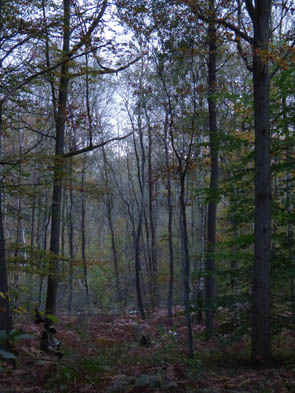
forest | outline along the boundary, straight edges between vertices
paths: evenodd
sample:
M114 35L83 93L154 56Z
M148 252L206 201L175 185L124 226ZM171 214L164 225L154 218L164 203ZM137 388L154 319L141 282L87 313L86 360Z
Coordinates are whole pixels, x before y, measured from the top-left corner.
M295 193L295 6L293 0L0 0L0 393L24 392L189 393L274 393L295 392L295 261L294 257Z

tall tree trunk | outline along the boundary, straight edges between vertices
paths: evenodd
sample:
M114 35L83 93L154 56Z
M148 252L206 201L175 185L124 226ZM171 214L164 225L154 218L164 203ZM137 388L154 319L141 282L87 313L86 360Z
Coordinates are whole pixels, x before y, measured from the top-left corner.
M167 174L167 181L166 185L167 189L167 197L168 219L168 239L169 261L169 279L168 294L167 305L168 319L170 324L172 324L173 312L172 308L173 306L174 279L174 259L173 236L173 214L172 193L171 184L170 165L168 145L167 138L168 134L167 133L167 127L165 127L164 145L165 153L165 162Z
M0 171L0 294L1 292L0 301L0 330L10 330L12 327L10 315L9 303L8 288L8 280L6 262L6 252L4 236L3 220L2 203L3 180L2 175L2 171ZM0 156L2 156L2 136L3 132L2 111L2 103L0 103ZM5 350L7 347L1 343L1 348Z
M22 230L23 232L22 223L22 212L21 214L22 208L21 199L17 197L17 204L18 206L17 211L16 230L15 249L13 255L15 259L16 263L16 267L18 266L18 262L17 259L19 255L22 251L19 250L22 248ZM15 293L14 298L13 307L16 308L18 304L19 286L19 271L17 270L14 274L14 280L13 285Z
M143 250L146 268L147 283L148 293L149 293L150 307L151 311L154 307L153 302L154 297L153 292L153 277L152 258L151 251L150 230L150 226L148 220L146 209L145 208L144 213L145 237L146 245L148 245L148 247L143 247ZM144 239L142 235L142 242L144 245Z
M286 198L287 220L287 228L288 250L288 257L291 264L290 290L291 306L292 324L293 332L295 329L295 267L293 251L294 237L292 223L292 204L291 200L292 190L290 169L287 167L286 182ZM284 123L284 130L286 141L286 161L290 163L293 145L290 139L290 132L288 124L287 113L287 104L286 99L284 96L282 99L282 108Z
M210 182L210 198L208 206L208 219L207 223L208 227L207 240L206 276L206 337L209 338L214 334L216 322L215 319L216 287L216 263L215 259L216 237L216 225L217 203L218 179L218 136L217 123L216 100L215 94L216 90L216 28L214 20L215 18L215 0L209 0L209 7L210 19L208 29L209 54L208 69L208 98L209 120L210 150L211 163Z
M2 168L0 168L0 294L1 292L0 301L0 330L11 330L12 326L10 315L10 309L8 291L8 280L6 260L6 249L4 236L3 217L3 185ZM3 100L0 103L0 156L2 159L2 147L3 125ZM0 1L0 26L2 26L2 22L3 18L2 13L2 1ZM9 349L2 342L0 348L5 349ZM0 61L0 71L2 67L2 63Z
M143 138L140 120L139 119L139 123L140 143L142 156L141 159L141 165L139 165L139 158L137 154L137 160L139 168L138 175L140 187L140 198L139 209L138 214L139 214L135 238L135 278L136 282L137 304L138 310L140 315L142 319L145 319L145 315L142 297L141 280L140 274L141 270L140 253L140 242L142 231L142 227L144 215L145 203L145 164L146 160L143 142Z
M33 252L35 243L35 239L36 213L36 184L35 186L36 180L36 168L34 168L33 181L34 185L33 186L32 205L31 216L31 230L30 243L31 255Z
M113 266L115 279L115 283L116 303L121 303L121 289L119 271L118 260L118 256L116 244L115 234L113 222L113 195L111 195L109 178L109 174L107 168L107 159L106 152L103 146L104 169L105 175L105 179L107 191L107 201L106 199L107 216L111 237L111 244L113 259Z
M64 160L63 156L64 150L64 135L66 116L66 111L69 77L68 72L69 66L67 61L61 67L61 71L59 89L58 106L56 120L56 139L55 152L53 182L52 211L51 234L50 249L51 253L57 258L50 262L46 302L46 313L52 314L56 314L57 288L58 259L60 240L61 216L62 192L62 181L64 169ZM70 33L70 0L63 0L63 7L64 14L63 19L63 55L66 59L69 55Z
M255 144L255 219L254 242L254 259L252 305L252 357L253 361L268 362L271 358L270 306L270 287L271 279L270 275L271 261L271 217L272 213L271 192L271 162L270 149L271 141L269 115L269 87L270 83L268 61L268 57L270 33L270 20L272 0L256 0L254 8L252 1L248 0L246 4L248 12L252 20L254 28L253 55L253 76L254 98Z
M181 235L181 250L183 269L184 293L184 300L186 320L187 332L187 336L188 354L191 359L194 355L193 346L192 328L191 315L190 292L190 267L189 244L187 225L186 209L185 200L185 176L181 170L180 175L180 194L179 198L180 204L181 228L180 227Z
M150 252L151 256L152 278L152 298L151 300L152 304L152 308L159 306L159 295L158 272L157 250L156 245L156 228L154 212L153 196L154 186L153 182L152 165L152 131L148 115L146 115L148 120L148 186L149 208L149 224L151 237L150 238Z
M51 213L49 210L48 201L48 195L46 191L44 205L45 203L45 211L43 215L42 225L43 229L43 240L42 245L45 255L47 248L47 238L48 228L50 223ZM44 280L43 273L40 278L39 289L38 302L38 306L41 307L43 300L42 302L43 294L43 288ZM39 200L41 204L41 197ZM41 221L41 217L40 216L40 220ZM41 225L41 223L40 221L40 225ZM41 235L40 238L41 240Z
M81 183L81 253L83 264L83 274L85 289L85 291L87 306L90 306L90 296L88 280L87 264L86 257L86 227L85 223L86 213L86 207L85 184L85 180L86 162L86 158L84 155L83 160L82 174Z
M69 197L67 213L68 219L67 218L68 225L68 229L69 251L69 268L68 289L68 311L70 312L72 311L73 289L73 269L74 247L74 237L73 214L73 187L72 180L73 172L72 168L73 164L71 157L69 163L70 167L69 178L70 183L69 188Z
M202 323L203 321L204 299L204 277L203 275L205 266L206 246L206 230L207 226L206 224L207 210L200 200L199 203L200 203L199 207L199 211L200 221L199 225L200 229L200 235L199 239L200 249L200 260L198 270L200 277L198 281L197 290L197 308L198 306L197 313L197 322Z
M113 209L112 204L111 197L108 196L107 203L107 215L109 227L111 235L111 244L113 259L113 265L115 280L115 282L116 302L119 303L121 302L121 289L119 273L118 258L117 247L116 249L115 233L113 224L112 209Z

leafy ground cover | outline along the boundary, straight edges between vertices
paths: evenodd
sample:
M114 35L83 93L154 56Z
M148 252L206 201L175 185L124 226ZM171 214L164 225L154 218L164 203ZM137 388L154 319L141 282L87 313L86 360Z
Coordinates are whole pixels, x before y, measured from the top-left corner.
M276 361L272 367L261 367L255 370L249 362L250 341L246 334L235 337L228 335L220 335L209 342L205 341L203 325L194 325L195 359L188 360L186 354L186 333L184 316L178 311L172 329L168 324L165 311L160 310L149 317L147 321L141 321L136 315L127 313L119 315L105 314L96 314L60 315L58 326L58 336L62 342L63 357L59 359L54 355L45 354L39 350L39 338L42 333L42 326L34 324L33 318L23 316L23 321L19 321L17 325L33 335L34 339L27 339L17 343L18 360L15 368L8 364L0 374L0 393L44 393L48 392L87 393L101 392L106 393L223 393L227 392L236 393L276 393L295 392L295 357L292 353L295 339L291 331L284 330L275 338L274 347Z

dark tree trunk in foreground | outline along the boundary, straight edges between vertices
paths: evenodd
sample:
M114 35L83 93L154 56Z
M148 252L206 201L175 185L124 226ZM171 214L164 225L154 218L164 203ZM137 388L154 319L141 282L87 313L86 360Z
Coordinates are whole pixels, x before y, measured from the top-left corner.
M2 173L0 173L0 330L9 330L12 328L11 323L9 307L8 286L8 280L6 262L6 254L3 223L2 200L3 202L2 192L3 188ZM2 135L3 131L2 112L2 103L0 103L0 157L2 154ZM3 345L3 349L6 349Z
M216 322L215 317L216 287L216 263L215 259L216 237L216 225L217 203L218 181L218 136L217 123L216 100L215 96L216 90L216 28L214 20L215 16L215 0L210 0L209 5L210 20L208 28L209 53L208 66L208 98L209 120L210 150L211 161L210 184L210 198L208 206L208 220L207 247L206 270L206 337L209 338L214 334Z
M69 77L68 72L69 66L66 61L61 67L58 103L58 108L56 120L56 144L55 149L54 172L52 204L52 214L51 233L50 250L52 255L56 257L56 260L51 260L50 265L50 273L48 277L48 283L46 303L46 313L51 314L55 314L56 310L57 290L58 254L59 255L61 221L62 189L62 181L64 169L64 160L63 156L64 152L64 135L66 116L66 110L68 91ZM64 35L63 38L63 56L68 57L70 40L70 0L63 0L63 7L64 11L63 24Z
M254 113L255 119L255 226L253 283L252 320L252 360L265 363L271 360L270 304L270 284L271 280L270 276L271 260L271 215L272 211L271 192L271 171L270 148L271 141L269 117L269 87L270 83L268 61L268 57L270 33L271 0L257 0L254 7L251 1L246 1L247 9L253 23L254 29L253 56Z
M2 210L3 198L2 194L3 190L3 185L2 170L0 167L0 330L9 330L12 328L11 323L9 306L8 287L8 281L6 259L6 251L4 235L3 220L3 212ZM0 156L2 159L2 147L3 125L3 100L0 103ZM2 10L2 0L0 3L0 25L2 26L3 19ZM8 349L4 345L0 345L3 350ZM2 62L0 62L0 72L2 67Z
M2 182L0 185L0 330L10 330L12 326L11 327L11 322L9 308L8 285L6 264L5 247L4 234L3 227L2 204Z
M9 308L8 285L8 281L6 263L6 255L4 235L3 225L2 204L2 189L3 183L0 179L0 330L10 330L12 326L11 325L10 313ZM1 152L2 126L2 105L0 105L0 156ZM2 350L8 349L5 345L1 345ZM0 178L2 178L2 173Z

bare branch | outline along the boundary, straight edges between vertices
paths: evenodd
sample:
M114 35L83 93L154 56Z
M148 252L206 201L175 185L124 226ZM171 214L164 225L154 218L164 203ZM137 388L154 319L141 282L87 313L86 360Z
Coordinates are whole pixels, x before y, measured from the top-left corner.
M239 37L236 37L237 48L239 53L245 64L247 69L251 72L253 72L253 67L249 62L247 55L244 51L241 44Z
M84 148L66 153L62 156L65 158L67 158L82 154L90 151L95 150L108 144L115 141L119 141L125 139L134 133L132 132L129 133L121 137L115 137L107 140L101 143L93 145L90 145Z
M235 25L231 23L228 22L222 18L217 18L216 21L216 23L218 23L231 30L238 36L251 44L253 43L253 38L249 36L249 35L242 31Z
M255 8L252 2L252 0L245 0L246 7L249 15L254 25L255 21Z

